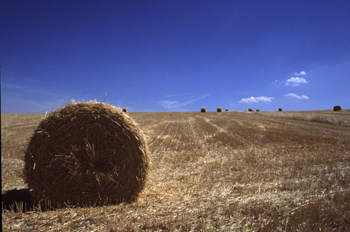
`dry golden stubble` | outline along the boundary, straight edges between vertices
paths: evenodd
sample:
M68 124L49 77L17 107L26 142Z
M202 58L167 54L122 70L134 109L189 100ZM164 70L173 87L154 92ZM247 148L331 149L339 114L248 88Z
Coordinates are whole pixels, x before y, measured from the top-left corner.
M131 204L122 204L114 206L88 207L29 213L18 215L14 213L6 213L3 217L3 230L13 230L17 231L34 230L131 231L149 230L186 231L280 231L287 230L312 231L317 230L328 231L348 231L349 202L349 128L326 124L277 118L263 117L251 112L247 113L235 112L223 115L212 112L205 114L194 112L183 112L178 114L170 113L131 113L132 118L140 124L150 141L155 140L161 135L160 143L151 146L152 171L144 191L140 195L139 200ZM244 146L234 147L207 140L222 132L222 136L240 139ZM200 145L197 150L187 149L193 142ZM331 112L338 117L347 111ZM288 113L275 111L276 116ZM258 125L264 125L263 131ZM178 152L179 146L184 149Z
M275 112L260 112L260 116L264 116L282 118L298 120L307 121L319 122L332 124L344 126L350 126L350 115L349 110L343 110L338 112L330 111L323 111L301 112L285 112L281 113Z
M90 102L71 103L50 113L39 125L32 136L25 154L25 166L24 171L25 181L32 190L32 197L36 203L49 200L54 208L66 205L81 206L95 204L104 204L125 202L131 202L137 199L140 192L144 189L149 170L149 153L144 134L138 125L128 116L119 109L108 104L90 101Z

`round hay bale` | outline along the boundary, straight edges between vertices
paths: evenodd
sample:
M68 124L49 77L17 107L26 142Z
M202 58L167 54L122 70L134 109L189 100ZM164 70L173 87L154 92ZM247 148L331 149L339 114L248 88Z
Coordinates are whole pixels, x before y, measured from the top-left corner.
M253 111L252 108L249 108L248 111Z
M258 109L255 111L260 112L260 110Z
M123 202L131 202L136 200L139 194L144 188L148 176L150 165L149 151L146 143L145 136L138 125L126 114L119 109L106 103L91 102L70 103L50 113L39 125L31 138L25 153L25 162L24 175L25 181L31 189L33 199L36 203L50 201L53 207L59 207L65 204L77 206L113 204Z
M206 111L206 107L201 107L201 113L205 113Z
M224 110L227 112L230 110L227 108Z
M341 110L341 106L337 105L338 106L334 106L333 110L336 111L340 111Z
M128 109L127 108L123 108L122 112L123 111L124 112L128 112Z
M217 112L222 112L222 107L217 107Z
M278 111L282 111L282 108L279 108Z

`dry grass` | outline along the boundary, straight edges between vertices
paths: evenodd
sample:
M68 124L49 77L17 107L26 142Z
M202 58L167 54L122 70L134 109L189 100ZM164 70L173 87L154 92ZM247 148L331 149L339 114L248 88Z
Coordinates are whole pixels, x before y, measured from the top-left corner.
M148 184L136 203L95 207L58 209L53 211L11 212L4 213L2 217L2 230L7 231L37 230L42 231L222 231L350 231L350 128L344 125L273 117L256 113L227 112L227 114L183 112L181 113L130 113L131 117L138 123L145 132L151 153L152 167ZM10 144L23 146L28 139L27 131L31 131L35 128L27 129L25 120L34 120L24 115L5 115L4 120L6 126L2 127L2 158L7 162L2 162L2 191L24 187L18 174L23 166L23 153ZM22 126L17 127L12 125L12 117L23 117ZM15 168L9 168L8 164L16 164ZM327 111L319 114L328 115ZM19 169L16 173L13 169Z
M259 115L267 116L270 117L285 118L298 120L309 121L326 123L350 127L350 110L343 110L342 112L322 111L314 111L306 112L308 111L300 112L285 112L276 114L276 112L260 112Z

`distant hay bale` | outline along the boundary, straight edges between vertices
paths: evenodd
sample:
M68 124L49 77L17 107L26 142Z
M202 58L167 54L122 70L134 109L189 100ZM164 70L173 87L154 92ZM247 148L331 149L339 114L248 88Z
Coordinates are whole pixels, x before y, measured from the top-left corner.
M217 112L222 112L222 107L217 107Z
M148 176L150 165L149 151L146 143L145 136L138 125L126 114L119 109L106 103L90 102L69 103L65 107L59 108L52 112L41 122L31 138L25 153L25 162L24 175L25 181L32 190L32 197L35 203L50 201L53 207L59 207L65 204L77 206L92 205L113 204L123 202L131 202L137 199L139 194L144 188Z
M201 107L201 112L204 113L206 112L206 107Z
M255 111L259 112L261 110L258 109Z
M279 108L278 111L282 111L282 108Z
M248 111L253 111L252 108L249 108Z
M334 106L333 110L336 111L340 111L341 110L341 106L337 105L338 106Z
M127 108L123 108L122 112L123 111L124 112L128 112L128 109Z
M227 112L230 110L227 108L224 110Z

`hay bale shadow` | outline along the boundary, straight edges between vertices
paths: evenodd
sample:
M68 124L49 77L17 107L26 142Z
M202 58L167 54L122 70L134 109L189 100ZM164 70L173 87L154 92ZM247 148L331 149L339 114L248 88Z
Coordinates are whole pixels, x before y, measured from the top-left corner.
M50 203L46 201L42 203L40 202L35 202L32 197L30 188L20 189L18 189L14 188L16 189L6 191L6 192L2 194L1 203L2 201L2 213L10 212L14 212L18 213L18 212L22 211L23 213L31 211L39 211L43 212L47 211L51 211L55 210L59 208L71 208L75 207L69 205L59 206L58 208L52 207ZM90 205L86 205L92 207L96 206L97 205L93 204L95 205L91 204ZM116 204L106 204L105 202L105 205L118 205ZM127 202L130 203L132 202Z
M33 200L31 196L30 190L31 189L28 188L24 189L16 189L10 190L2 194L2 209L4 213L4 210L13 211L17 212L21 210L22 207L22 212L26 212L31 210L35 208Z

